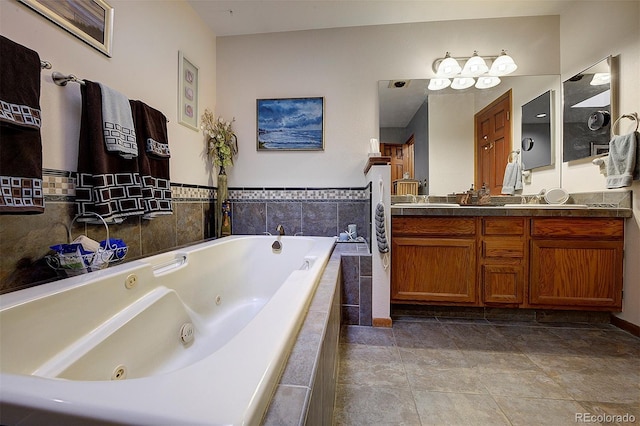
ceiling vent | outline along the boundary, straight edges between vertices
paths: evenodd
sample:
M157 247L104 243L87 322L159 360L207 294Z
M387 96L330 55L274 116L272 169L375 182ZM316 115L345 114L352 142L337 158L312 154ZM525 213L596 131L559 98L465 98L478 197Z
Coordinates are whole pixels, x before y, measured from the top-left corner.
M397 89L406 88L408 87L411 81L412 80L391 80L388 87L392 89L397 88Z

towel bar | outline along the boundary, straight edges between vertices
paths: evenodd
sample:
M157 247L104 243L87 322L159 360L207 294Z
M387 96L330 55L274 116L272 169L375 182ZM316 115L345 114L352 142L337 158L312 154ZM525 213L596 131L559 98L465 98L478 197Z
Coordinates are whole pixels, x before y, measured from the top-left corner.
M55 84L59 86L66 86L68 82L74 82L79 84L84 85L84 81L83 81L79 79L74 75L73 74L65 75L59 72L55 71L52 74L52 78Z
M73 74L65 75L59 72L55 71L52 74L52 79L55 84L59 86L66 86L68 82L73 82L77 83L81 85L85 85L85 82L74 75ZM170 122L167 118L166 122L168 123Z
M615 127L619 122L622 118L627 118L631 120L635 120L636 124L635 131L638 131L639 126L640 122L637 112L633 112L629 114L624 114L619 117L614 123L611 128L613 136L617 135L615 132Z
M40 64L42 69L51 69L52 67L51 63L47 61L40 60Z

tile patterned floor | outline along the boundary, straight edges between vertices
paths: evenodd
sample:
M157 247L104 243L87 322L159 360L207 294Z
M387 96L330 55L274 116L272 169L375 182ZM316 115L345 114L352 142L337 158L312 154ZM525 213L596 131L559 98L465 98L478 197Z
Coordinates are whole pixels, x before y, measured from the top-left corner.
M334 425L537 425L573 425L584 423L577 415L591 424L640 424L640 339L607 324L562 324L516 323L482 320L454 320L406 317L394 320L393 329L352 326L343 326L340 344L340 361Z

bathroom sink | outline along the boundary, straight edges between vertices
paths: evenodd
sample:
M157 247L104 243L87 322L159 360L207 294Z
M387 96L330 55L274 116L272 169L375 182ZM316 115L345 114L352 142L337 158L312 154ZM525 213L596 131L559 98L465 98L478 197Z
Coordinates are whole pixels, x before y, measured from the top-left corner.
M460 207L460 204L450 203L396 203L390 207L403 208L441 208Z
M502 207L509 208L537 209L586 209L589 207L584 204L506 204Z

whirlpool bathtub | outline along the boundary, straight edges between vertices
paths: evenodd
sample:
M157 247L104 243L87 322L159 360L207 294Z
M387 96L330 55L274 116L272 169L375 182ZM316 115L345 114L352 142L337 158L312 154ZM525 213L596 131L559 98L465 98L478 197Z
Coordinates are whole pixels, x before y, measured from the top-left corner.
M88 274L69 278L0 296L0 424L41 424L49 418L71 419L80 423L169 424L258 424L264 414L298 330L334 245L335 238L311 237L232 236L149 257ZM277 238L281 244L280 250L271 247Z

